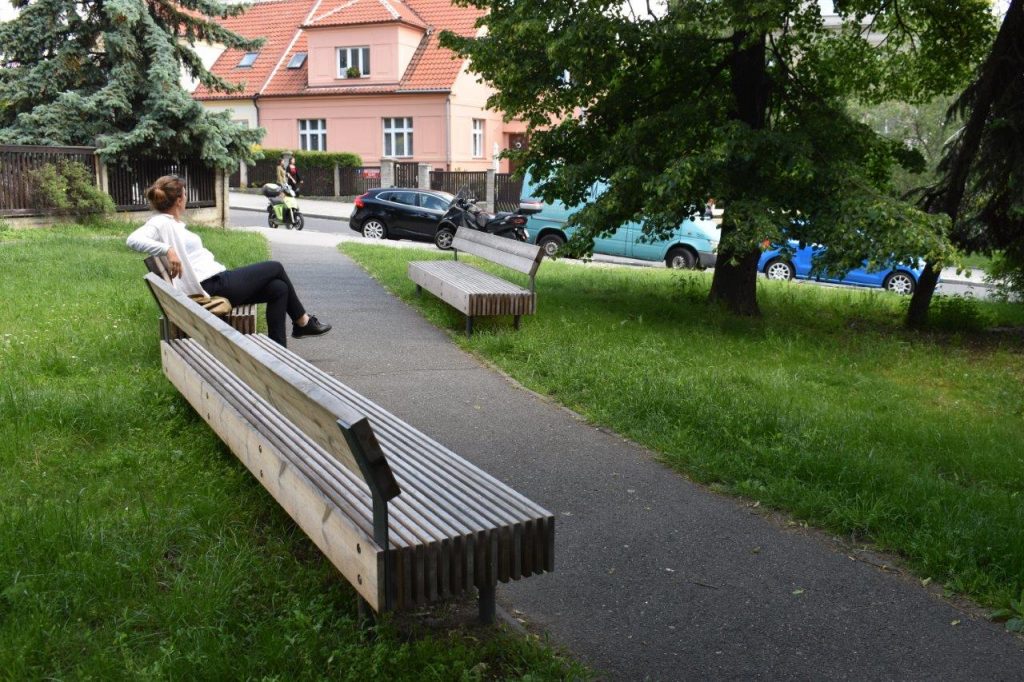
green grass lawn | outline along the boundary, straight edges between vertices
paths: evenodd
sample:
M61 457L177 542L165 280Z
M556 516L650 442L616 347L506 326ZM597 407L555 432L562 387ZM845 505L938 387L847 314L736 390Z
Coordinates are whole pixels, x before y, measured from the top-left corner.
M0 680L87 678L256 679L561 679L585 674L534 639L510 634L501 629L452 628L424 631L418 622L387 621L370 640L357 628L354 592L160 373L156 306L143 284L143 258L124 247L125 226L93 228L69 227L27 231L0 230L0 499ZM256 235L205 230L204 242L230 266L265 259L267 244Z
M472 340L463 338L463 317L428 294L418 300L405 273L407 260L449 256L348 243L342 248L388 287L452 334L455 341L492 362L530 388L555 398L588 418L662 453L664 461L692 478L784 510L831 531L900 553L922 578L930 578L992 606L1004 606L1024 588L1024 343L977 328L1024 324L1023 306L951 299L939 302L932 313L938 331L915 335L900 327L907 300L883 292L761 281L759 292L763 319L739 319L704 303L711 275L652 268L613 268L544 262L538 274L538 311L515 333L509 319L479 321Z

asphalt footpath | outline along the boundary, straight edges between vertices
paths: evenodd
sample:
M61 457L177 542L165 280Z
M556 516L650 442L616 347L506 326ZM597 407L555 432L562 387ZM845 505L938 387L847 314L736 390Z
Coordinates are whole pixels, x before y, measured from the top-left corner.
M985 619L977 610L943 601L936 588L888 567L885 557L847 550L823 534L787 524L742 501L713 493L660 464L653 453L610 432L590 426L569 411L525 389L454 345L449 337L388 292L335 248L337 236L265 230L275 258L285 264L308 310L335 327L323 337L291 341L291 349L550 510L557 517L554 573L498 586L499 605L611 680L768 679L947 679L1024 680L1024 641ZM537 287L543 297L543 267Z

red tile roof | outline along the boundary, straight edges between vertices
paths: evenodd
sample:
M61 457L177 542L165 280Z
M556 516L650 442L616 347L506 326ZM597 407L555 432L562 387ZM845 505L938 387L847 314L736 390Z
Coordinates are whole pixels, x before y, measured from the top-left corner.
M214 74L234 83L245 84L242 92L229 94L214 92L200 84L193 93L193 98L205 100L249 98L262 90L286 51L290 53L299 26L307 19L316 0L267 0L253 4L244 14L220 20L221 25L247 38L264 38L265 40L253 65L248 68L237 68L246 51L233 49L225 50L210 69Z
M333 0L324 2L314 13L314 17L306 23L305 27L347 26L380 23L402 22L416 27L427 28L427 26L415 12L399 0Z
M223 25L247 37L266 36L267 40L251 70L236 68L243 53L237 50L225 51L210 70L232 82L246 82L245 92L233 95L212 93L200 86L193 95L198 99L227 99L253 96L288 96L322 94L343 95L450 91L464 63L439 45L439 35L444 29L463 35L476 35L475 22L483 13L475 8L453 6L450 0L270 0L254 4L244 15L223 20ZM339 85L335 87L309 87L307 77L308 60L299 69L287 69L286 65L296 53L307 52L306 32L328 26L354 25L393 22L425 28L425 35L398 84Z

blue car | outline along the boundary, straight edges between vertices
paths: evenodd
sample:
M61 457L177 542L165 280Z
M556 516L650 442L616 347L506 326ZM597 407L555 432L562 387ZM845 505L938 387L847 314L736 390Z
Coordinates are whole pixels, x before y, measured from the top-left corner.
M652 261L664 262L670 268L714 267L720 236L720 227L712 220L684 220L668 238L655 241L644 241L642 225L636 222L623 223L613 234L594 239L594 253ZM520 212L529 215L526 227L529 241L542 247L547 256L554 256L558 250L572 235L573 229L566 226L569 216L582 206L568 207L558 200L549 203L536 198L536 184L528 171L524 178L520 202ZM604 189L604 184L596 183L591 189L591 199L597 198Z
M871 272L863 268L852 270L842 278L830 277L827 272L811 276L811 271L815 255L823 251L824 247L817 245L811 245L800 248L798 242L790 241L789 246L794 250L791 257L783 254L781 248L769 248L762 253L758 265L758 271L764 273L768 279L779 280L804 279L870 287L879 287L895 293L908 295L913 293L923 269L921 266L913 268L903 265Z

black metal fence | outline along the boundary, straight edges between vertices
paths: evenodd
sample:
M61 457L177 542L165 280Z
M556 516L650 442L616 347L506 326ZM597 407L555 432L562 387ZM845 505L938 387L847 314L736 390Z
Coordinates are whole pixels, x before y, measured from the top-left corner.
M90 147L67 147L12 145L0 145L0 216L24 216L41 215L51 212L52 208L38 194L32 178L32 172L40 169L44 166L62 161L70 161L82 164L92 177L96 178L96 164L95 149Z
M185 181L187 196L187 208L211 207L216 205L216 174L214 169L206 167L197 161L176 162L148 159L133 159L127 162L111 164L107 167L108 191L118 209L124 211L142 211L150 208L145 196L145 190L156 179L165 175L178 175Z

